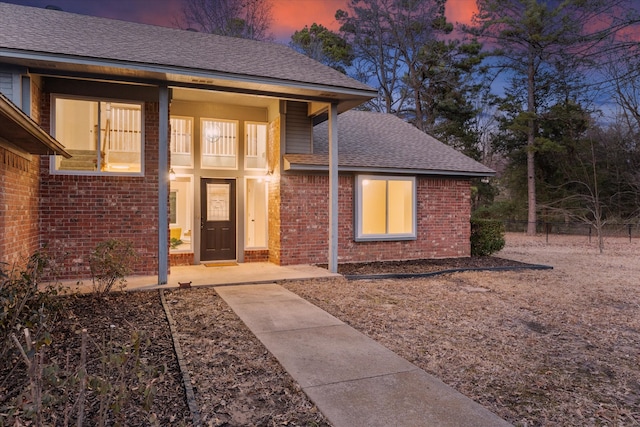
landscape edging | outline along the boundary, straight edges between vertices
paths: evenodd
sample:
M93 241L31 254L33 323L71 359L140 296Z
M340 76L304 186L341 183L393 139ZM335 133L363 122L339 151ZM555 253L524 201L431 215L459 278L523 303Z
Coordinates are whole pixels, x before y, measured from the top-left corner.
M175 322L172 317L164 295L164 290L159 289L160 298L169 326L175 353L179 368L181 373L188 406L190 410L194 427L195 426L201 426L202 424L199 408L197 403L184 357L179 343L177 339L177 330Z
M532 265L520 266L483 267L449 269L424 273L389 273L375 274L353 275L342 275L348 280L383 279L397 279L416 278L431 277L445 274L474 271L513 271L529 269L534 270L549 270L554 268L551 266L536 264L530 264Z

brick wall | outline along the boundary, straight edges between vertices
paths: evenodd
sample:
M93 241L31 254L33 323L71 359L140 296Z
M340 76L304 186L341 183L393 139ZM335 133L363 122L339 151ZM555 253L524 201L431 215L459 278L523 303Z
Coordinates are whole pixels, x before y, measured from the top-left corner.
M416 179L418 203L417 210L418 222L417 239L408 241L374 242L354 242L353 199L355 177L342 174L339 179L339 262L359 262L363 261L458 257L470 256L470 184L469 180L420 177ZM328 258L328 201L329 181L327 175L283 175L280 180L281 200L280 206L281 238L280 264L326 263Z
M158 263L158 228L159 224L158 205L158 120L159 104L147 102L144 108L145 139L144 156L144 177L56 175L49 175L49 159L44 156L40 166L41 181L41 238L43 243L66 257L61 265L60 279L86 278L90 276L88 256L99 242L112 238L132 241L139 257L134 267L134 274L157 275ZM42 126L49 132L50 108L49 95L44 93L41 97L41 110Z
M39 193L38 178L39 171L38 164L39 156L19 155L12 151L0 146L0 231L0 262L9 263L4 268L10 269L14 267L21 269L25 266L27 258L39 248L39 227L38 204Z
M244 263L259 262L265 262L269 261L269 256L270 250L244 250Z
M188 266L194 264L194 252L188 253L174 253L170 254L170 266Z

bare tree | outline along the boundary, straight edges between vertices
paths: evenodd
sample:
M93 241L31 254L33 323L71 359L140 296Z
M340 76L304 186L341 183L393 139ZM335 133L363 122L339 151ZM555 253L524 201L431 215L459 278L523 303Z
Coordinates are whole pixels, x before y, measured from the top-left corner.
M270 0L183 0L181 26L202 32L227 36L257 40L271 40L272 36L269 32L272 20L271 12L272 6Z
M606 207L603 203L600 190L597 163L597 158L595 148L595 143L592 139L590 142L590 155L585 164L581 162L582 176L575 178L564 183L563 186L570 186L574 188L566 197L554 201L544 207L550 212L560 213L567 218L572 218L578 221L593 227L596 231L598 242L599 253L603 253L604 247L603 229L607 222L604 212Z
M438 37L450 33L453 28L451 24L447 23L444 14L444 0L348 0L346 10L337 10L336 19L341 25L341 33L354 50L356 73L361 78L379 88L379 98L371 102L371 109L397 115L404 118L415 117L412 121L418 128L423 129L426 113L422 112L424 89L429 80L429 72L425 65L428 61L437 62L441 59L436 49L430 49L435 43L439 42Z

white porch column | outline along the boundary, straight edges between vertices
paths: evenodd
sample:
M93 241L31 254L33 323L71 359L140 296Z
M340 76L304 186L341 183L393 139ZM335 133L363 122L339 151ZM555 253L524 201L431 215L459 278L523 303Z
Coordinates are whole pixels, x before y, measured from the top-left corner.
M338 264L338 193L338 139L337 104L331 104L329 110L328 132L329 140L329 202L330 206L329 221L329 244L328 263L329 271L337 274Z
M168 148L169 134L169 90L167 86L161 86L159 89L159 121L158 136L159 140L158 155L158 285L162 285L167 284L168 280L168 219L168 212L169 170Z

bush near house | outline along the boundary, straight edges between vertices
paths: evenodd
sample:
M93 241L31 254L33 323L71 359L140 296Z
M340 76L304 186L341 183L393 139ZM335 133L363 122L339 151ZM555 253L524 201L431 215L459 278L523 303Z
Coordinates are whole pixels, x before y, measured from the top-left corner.
M122 289L126 283L125 276L131 273L133 264L137 256L132 242L115 239L110 239L99 243L91 253L89 260L90 267L93 283L94 293L99 296L104 295L111 291L114 285L118 283Z
M487 256L499 251L504 248L505 242L505 229L504 224L501 220L489 219L471 218L471 256Z

